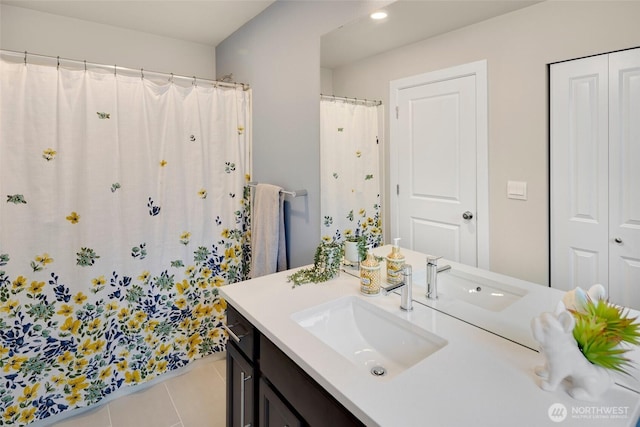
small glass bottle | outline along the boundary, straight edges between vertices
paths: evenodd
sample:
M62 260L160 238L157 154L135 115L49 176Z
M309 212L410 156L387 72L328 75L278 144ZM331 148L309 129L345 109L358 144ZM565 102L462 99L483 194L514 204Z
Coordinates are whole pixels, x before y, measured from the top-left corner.
M404 255L400 253L400 249L398 245L400 238L394 238L394 244L391 252L386 258L386 281L390 284L401 284L403 279L402 274L402 270L405 263L405 259Z
M367 256L365 260L360 263L360 292L369 296L374 296L380 294L380 288L381 276L380 269L382 268L372 252L370 247L367 252Z

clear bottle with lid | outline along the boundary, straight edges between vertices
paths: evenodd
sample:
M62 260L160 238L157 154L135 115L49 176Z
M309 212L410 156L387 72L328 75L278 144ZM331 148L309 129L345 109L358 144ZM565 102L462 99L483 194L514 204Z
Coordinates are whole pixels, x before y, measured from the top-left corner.
M391 253L388 254L386 258L386 281L390 284L399 284L403 281L402 273L403 267L405 263L405 259L404 255L400 253L400 249L398 243L401 238L393 238L394 242Z
M360 292L369 296L379 295L380 291L381 275L380 271L381 267L380 264L373 254L370 246L367 251L367 256L365 260L360 263Z

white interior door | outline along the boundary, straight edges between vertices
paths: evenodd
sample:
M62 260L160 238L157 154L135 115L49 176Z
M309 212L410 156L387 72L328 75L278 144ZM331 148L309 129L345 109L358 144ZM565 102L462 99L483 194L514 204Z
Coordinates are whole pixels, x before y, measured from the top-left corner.
M609 73L610 87L609 110L610 114L609 157L609 200L610 206L609 233L609 294L611 300L632 308L640 309L640 49L636 49L609 54Z
M570 61L551 65L551 145L550 149L551 197L551 286L558 289L569 290L578 286L587 289L595 283L608 284L608 136L608 62L606 56L597 56L577 61Z
M488 267L488 243L481 252L482 259L479 263L478 238L478 212L484 210L486 195L483 190L478 196L478 184L484 185L486 169L482 167L482 176L478 178L478 159L483 157L486 151L485 136L479 130L486 129L486 113L478 111L478 105L487 102L483 97L483 82L478 86L478 75L474 72L463 72L459 69L414 77L408 81L392 83L392 100L398 108L391 120L391 149L392 175L392 188L396 202L392 214L392 228L395 236L400 237L404 246L417 251L444 257L448 259L474 266ZM483 212L480 217L486 220L488 216ZM444 72L453 71L447 76ZM479 210L479 198L482 206Z

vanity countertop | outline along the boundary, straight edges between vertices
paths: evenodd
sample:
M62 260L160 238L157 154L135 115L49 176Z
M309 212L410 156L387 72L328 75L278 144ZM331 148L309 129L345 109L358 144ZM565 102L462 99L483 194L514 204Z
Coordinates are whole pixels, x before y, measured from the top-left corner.
M561 425L607 425L634 425L640 415L640 394L615 384L597 403L572 400L562 385L554 392L542 391L533 368L543 363L542 355L533 350L435 309L423 303L414 303L414 310L408 313L399 309L399 295L367 297L360 294L358 279L342 272L339 277L325 283L304 285L294 288L287 278L295 269L221 287L221 295L288 356L366 425L397 427L423 426L428 419L430 425L447 426L480 425L503 426L526 425L535 426L556 425L549 416L551 405L563 404L568 413ZM392 314L408 321L446 340L448 344L406 370L390 378L376 377L356 367L293 320L292 314L347 296L360 298ZM553 310L562 294L556 291L544 296L551 289L538 285L534 288L523 299L538 294L534 315ZM408 263L424 261L424 255L412 252L406 254ZM424 293L424 285L414 282L414 300ZM377 249L377 255L388 253L389 246ZM488 277L504 280L504 276L495 276L487 271ZM414 267L414 275L420 272L417 263ZM509 283L524 284L515 279ZM526 319L528 325L532 316Z
M402 248L406 263L412 265L413 277L413 299L418 302L487 330L537 351L538 345L531 333L531 320L545 311L554 312L558 304L563 298L565 291L545 286L443 259L438 260L438 266L452 265L452 269L439 274L440 278L447 274L462 272L489 284L502 285L502 283L522 296L510 305L498 311L488 310L447 295L444 286L440 286L438 300L426 299L426 254ZM631 376L613 373L614 380L619 384L632 389L640 393L640 347L636 346L625 355L635 363L628 369ZM391 252L391 244L372 250L376 256L383 257ZM626 309L627 316L640 318L640 311Z

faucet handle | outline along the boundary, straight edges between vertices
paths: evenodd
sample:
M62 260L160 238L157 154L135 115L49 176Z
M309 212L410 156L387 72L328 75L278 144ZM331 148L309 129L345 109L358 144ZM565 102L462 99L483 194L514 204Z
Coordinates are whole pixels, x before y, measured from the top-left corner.
M437 261L443 256L437 256L427 255L427 256L426 260L428 265L430 264L433 265L437 265Z

